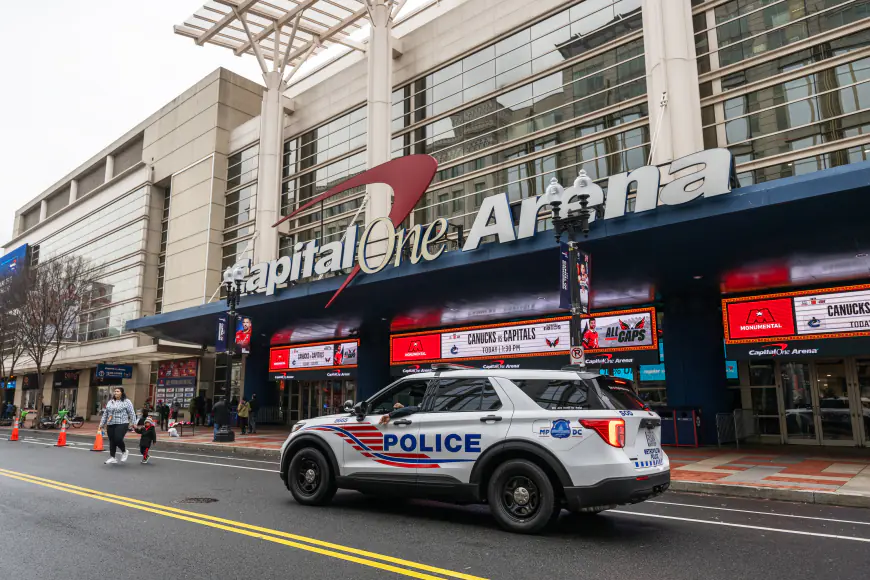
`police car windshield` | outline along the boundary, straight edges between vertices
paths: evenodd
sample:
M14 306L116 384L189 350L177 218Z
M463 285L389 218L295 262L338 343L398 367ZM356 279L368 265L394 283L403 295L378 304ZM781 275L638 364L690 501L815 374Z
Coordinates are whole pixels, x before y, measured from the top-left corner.
M600 391L601 395L607 408L619 410L646 410L645 404L638 398L633 389L631 381L604 376L596 378Z

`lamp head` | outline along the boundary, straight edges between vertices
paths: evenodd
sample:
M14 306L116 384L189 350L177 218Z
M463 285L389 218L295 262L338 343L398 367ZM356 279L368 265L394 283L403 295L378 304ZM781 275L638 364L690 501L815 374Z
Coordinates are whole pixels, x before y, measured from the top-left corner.
M561 204L564 193L564 188L560 185L555 177L553 177L545 191L548 201L552 205L557 205Z

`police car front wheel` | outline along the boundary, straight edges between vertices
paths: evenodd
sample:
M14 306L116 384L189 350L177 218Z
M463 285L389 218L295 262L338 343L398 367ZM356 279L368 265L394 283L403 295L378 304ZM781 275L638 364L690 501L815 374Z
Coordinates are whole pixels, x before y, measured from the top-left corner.
M297 452L291 461L288 470L288 480L290 489L294 498L298 503L306 505L322 505L328 503L336 493L336 486L330 465L323 453L317 449L310 447L306 447Z
M509 531L523 533L536 533L541 531L557 518L561 509L556 500L554 487L545 472L537 465L527 460L515 459L501 464L495 471L489 483L487 497L493 514L500 526Z

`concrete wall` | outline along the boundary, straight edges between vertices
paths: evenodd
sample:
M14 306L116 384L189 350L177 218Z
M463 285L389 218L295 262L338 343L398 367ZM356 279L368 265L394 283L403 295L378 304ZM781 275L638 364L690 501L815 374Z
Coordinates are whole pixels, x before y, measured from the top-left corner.
M154 167L154 183L169 183L171 194L163 304L164 312L194 306L206 302L220 282L220 268L227 162L231 132L260 113L262 87L225 70L218 69L162 109L153 123L145 129L143 158Z

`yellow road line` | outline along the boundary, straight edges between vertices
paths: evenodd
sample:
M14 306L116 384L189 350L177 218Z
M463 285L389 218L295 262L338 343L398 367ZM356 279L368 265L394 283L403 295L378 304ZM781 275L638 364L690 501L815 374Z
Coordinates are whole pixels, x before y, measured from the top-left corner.
M0 475L57 490L110 503L178 519L269 541L320 554L425 580L444 580L442 578L371 560L376 559L463 580L486 580L479 577L362 550L307 537L212 516L98 491L23 473L0 468ZM289 541L282 538L288 538L299 541ZM324 549L316 546L321 546L332 549ZM350 554L368 557L362 558ZM340 550L347 553L342 553L334 550Z

